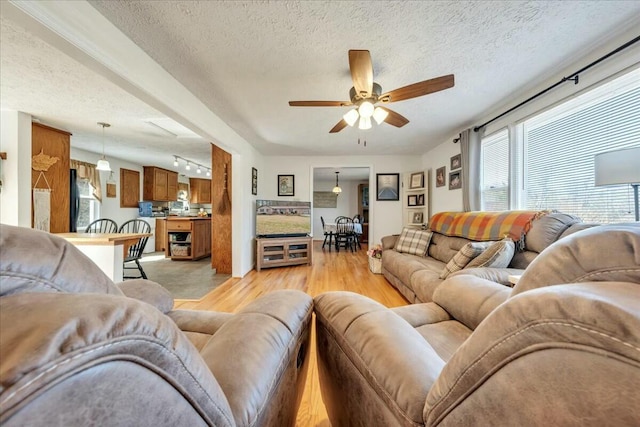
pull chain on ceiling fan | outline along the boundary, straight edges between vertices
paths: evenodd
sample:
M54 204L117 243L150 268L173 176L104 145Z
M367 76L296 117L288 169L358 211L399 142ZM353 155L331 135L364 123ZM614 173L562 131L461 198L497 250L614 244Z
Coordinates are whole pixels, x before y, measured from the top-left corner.
M402 127L410 121L394 111L382 106L376 106L377 103L391 103L418 97L450 88L454 86L454 75L450 74L416 83L383 93L381 86L373 81L373 67L369 50L349 50L349 65L354 86L349 90L350 101L289 101L289 106L312 107L336 107L355 106L330 130L330 134L339 132L347 126L354 126L358 121L358 128L362 130L370 129L372 125L371 118L379 124L385 122L396 127Z

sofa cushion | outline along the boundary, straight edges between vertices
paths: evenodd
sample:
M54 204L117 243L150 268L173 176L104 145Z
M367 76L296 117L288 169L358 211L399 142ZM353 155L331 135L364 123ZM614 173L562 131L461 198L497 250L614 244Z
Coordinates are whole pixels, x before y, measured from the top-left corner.
M439 277L441 279L446 279L449 274L463 269L475 258L484 252L488 247L492 246L491 242L469 242L458 251L445 266Z
M419 230L407 228L405 227L397 241L394 249L398 252L416 255L423 256L426 254L433 232L426 230Z
M531 228L527 234L525 240L525 245L526 249L539 253L551 244L559 239L563 232L568 229L571 225L581 222L580 218L571 215L558 212L554 212L542 217L537 220L532 222Z
M429 256L446 264L463 246L470 242L470 240L459 237L450 237L438 233L434 233L431 240L428 251Z
M477 268L481 267L494 268L506 268L511 261L515 252L515 244L509 237L493 243L478 256L470 261L464 268Z

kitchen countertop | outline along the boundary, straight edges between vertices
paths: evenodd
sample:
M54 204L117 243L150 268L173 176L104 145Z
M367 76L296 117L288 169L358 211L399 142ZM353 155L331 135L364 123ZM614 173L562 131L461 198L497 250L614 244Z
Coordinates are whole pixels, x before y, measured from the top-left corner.
M167 216L169 217L165 217L165 219L170 220L211 220L211 217L206 217L188 216Z

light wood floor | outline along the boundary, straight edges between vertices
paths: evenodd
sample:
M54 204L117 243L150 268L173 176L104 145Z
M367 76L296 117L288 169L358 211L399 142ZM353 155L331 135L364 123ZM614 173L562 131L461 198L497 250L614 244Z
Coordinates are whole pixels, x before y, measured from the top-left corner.
M382 275L375 275L369 271L365 244L362 249L354 253L342 250L338 253L321 249L322 241L314 242L313 265L264 269L260 273L254 270L241 279L231 279L218 287L199 301L186 301L176 300L175 308L234 312L264 294L277 289L297 289L314 296L329 291L342 290L356 292L367 296L389 307L394 307L408 304L406 300L390 285ZM330 426L320 392L316 359L315 331L313 328L310 352L310 364L304 393L296 423L297 427L326 427Z

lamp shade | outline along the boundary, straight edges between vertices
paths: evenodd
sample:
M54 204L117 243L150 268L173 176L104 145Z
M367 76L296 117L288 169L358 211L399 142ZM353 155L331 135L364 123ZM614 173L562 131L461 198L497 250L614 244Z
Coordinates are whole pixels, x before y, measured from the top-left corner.
M600 186L639 183L640 183L640 147L636 148L624 149L597 154L594 158L595 176L595 186Z
M103 171L111 171L110 165L108 161L105 159L103 158L98 161L96 166L96 170Z

